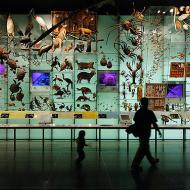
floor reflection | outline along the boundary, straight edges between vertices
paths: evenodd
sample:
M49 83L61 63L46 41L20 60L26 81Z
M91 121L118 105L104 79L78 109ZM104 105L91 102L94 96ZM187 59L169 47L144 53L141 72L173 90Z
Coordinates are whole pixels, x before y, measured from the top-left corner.
M186 141L186 149L183 153L182 143L174 141L169 141L159 142L157 156L160 160L156 167L150 167L150 165L145 158L142 163L143 171L139 173L130 173L130 166L138 145L138 141L132 141L130 144L130 149L127 153L125 141L104 141L102 144L102 150L100 154L97 149L96 142L90 142L92 146L85 148L86 159L80 165L76 165L75 161L77 156L76 151L76 147L73 147L73 151L70 150L70 141L49 141L45 142L44 153L42 150L41 141L19 141L17 144L17 151L14 153L13 144L11 141L0 141L0 189L64 189L68 190L72 189L101 190L125 190L146 190L189 190L190 184L189 178L190 170L190 143ZM154 152L154 143L151 143L152 152Z

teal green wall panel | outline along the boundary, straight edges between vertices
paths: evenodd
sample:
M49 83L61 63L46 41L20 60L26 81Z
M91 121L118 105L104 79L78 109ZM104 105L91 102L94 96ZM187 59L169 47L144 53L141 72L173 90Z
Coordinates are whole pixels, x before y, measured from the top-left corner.
M69 119L71 120L67 119L53 119L53 123L56 125L62 125L73 124L74 123L74 119Z
M8 122L8 120L6 119L0 119L0 124L7 124Z
M1 129L0 132L0 139L6 139L6 129Z
M111 33L112 28L109 26L113 26L117 24L118 22L118 17L116 16L112 16L104 15L106 16L101 15L103 16L98 16L98 27L97 25L98 31L98 39L104 39L104 41L100 42L98 42L98 52L100 53L102 52L107 54L108 53L114 53L115 51L115 49L113 45L116 40L117 43L118 37L119 28L118 27L114 30Z
M70 139L71 137L71 130L69 129L54 129L53 132L53 139Z
M117 125L118 123L118 119L114 119L108 118L110 119L97 119L97 123L101 125L115 125L113 124Z
M30 124L36 125L34 124L39 124L40 120L38 119L30 119Z
M51 139L52 136L53 139L53 136L51 129L45 129L44 132L44 138L47 139ZM51 135L51 134L52 134L52 135Z
M109 129L105 130L107 129L101 129L101 139L117 139L118 137L118 130L116 129L111 130Z
M81 124L87 125L90 124L94 125L92 124L96 124L96 120L82 119L75 119L75 123L76 125L78 124L82 125Z
M16 138L19 139L29 139L29 129L17 129L16 132Z
M190 130L187 130L186 133L186 138L189 139L190 139Z
M34 129L30 130L30 138L33 139L42 139L42 129Z
M165 130L164 133L164 138L169 139L183 139L183 131L181 130Z
M79 138L78 137L79 132L80 130L84 130L86 134L85 133L85 138L88 139L96 139L96 129L76 129L75 132L75 139ZM97 134L98 136L98 132L97 130Z
M12 129L7 129L6 132L6 138L9 139L14 139L14 130Z
M120 129L119 131L120 135L118 136L122 139L127 139L127 134L125 130L126 129Z
M13 120L15 119L10 119L9 121L8 119L8 124L17 124L17 123L22 125L23 124L29 124L29 120L27 119L22 119L18 120L18 119Z

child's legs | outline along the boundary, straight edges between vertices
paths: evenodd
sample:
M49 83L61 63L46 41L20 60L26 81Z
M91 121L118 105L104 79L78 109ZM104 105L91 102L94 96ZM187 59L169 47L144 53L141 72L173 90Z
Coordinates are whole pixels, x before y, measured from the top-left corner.
M77 150L78 154L78 156L77 161L80 162L85 158L85 154L83 150Z

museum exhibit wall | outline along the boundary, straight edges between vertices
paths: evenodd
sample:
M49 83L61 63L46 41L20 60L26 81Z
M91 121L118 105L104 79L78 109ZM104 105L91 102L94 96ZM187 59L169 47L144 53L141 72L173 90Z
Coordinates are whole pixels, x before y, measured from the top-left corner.
M190 107L190 102L189 91L190 83L188 71L188 62L190 62L189 39L189 30L183 31L175 30L173 23L173 16L161 14L157 14L158 7L152 7L145 12L144 19L140 20L131 15L123 15L119 16L111 15L96 15L96 13L82 13L77 17L68 20L63 24L67 25L67 36L63 41L62 48L50 47L56 37L56 30L30 48L29 47L30 43L37 39L46 29L42 28L36 20L34 14L30 21L28 15L10 15L14 23L14 37L7 35L7 15L0 15L0 50L5 57L1 58L0 79L0 110L5 111L39 111L46 112L50 111L63 112L98 112L101 116L96 119L52 119L55 125L74 124L98 124L102 125L116 124L120 123L119 115L122 113L134 113L139 107L139 101L142 96L149 96L150 106L156 113L167 111L172 112L176 111L180 112L189 111ZM62 18L68 13L59 11L44 15L37 15L45 21L48 29L55 24L57 15ZM39 118L10 119L0 119L0 124L39 124ZM70 138L70 130L63 130L53 129L53 139ZM117 130L103 130L102 134L102 138L107 139L117 139ZM182 138L182 133L171 130L165 132L165 138ZM34 129L29 132L32 139L40 139L42 134L40 129ZM0 138L13 138L13 130L3 130L0 134ZM17 131L17 138L20 139L28 138L28 129ZM76 32L80 28L89 28L92 32L90 39L87 33L81 34ZM88 139L93 139L96 135L95 130L86 130ZM21 33L25 33L28 25L31 21L34 27L26 35ZM166 124L181 124L181 119L174 119L176 121L171 120ZM132 22L132 27L125 28L122 24L125 21ZM169 89L173 86L180 89L172 95ZM50 138L51 134L51 130L46 129L45 132L45 138ZM126 139L126 133L121 129L120 138ZM163 120L158 113L158 124L163 125ZM49 51L43 53L42 48L49 48ZM105 79L108 75L110 81ZM89 77L89 82L84 75ZM42 78L38 78L39 74ZM187 134L188 139L190 134Z

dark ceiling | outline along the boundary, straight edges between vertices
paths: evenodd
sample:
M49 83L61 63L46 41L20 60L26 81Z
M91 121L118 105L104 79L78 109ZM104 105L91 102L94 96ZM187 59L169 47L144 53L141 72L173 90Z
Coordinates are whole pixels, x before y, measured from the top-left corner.
M41 13L48 13L53 10L62 10L71 11L81 9L85 9L91 7L91 9L95 11L99 14L131 14L133 10L133 1L135 6L137 10L139 10L143 9L144 5L147 9L150 6L172 6L189 5L190 1L188 0L154 0L103 0L107 2L106 4L101 4L102 0L2 0L0 6L0 13L21 13L25 14L29 12L31 8L34 8L35 12L40 14Z

